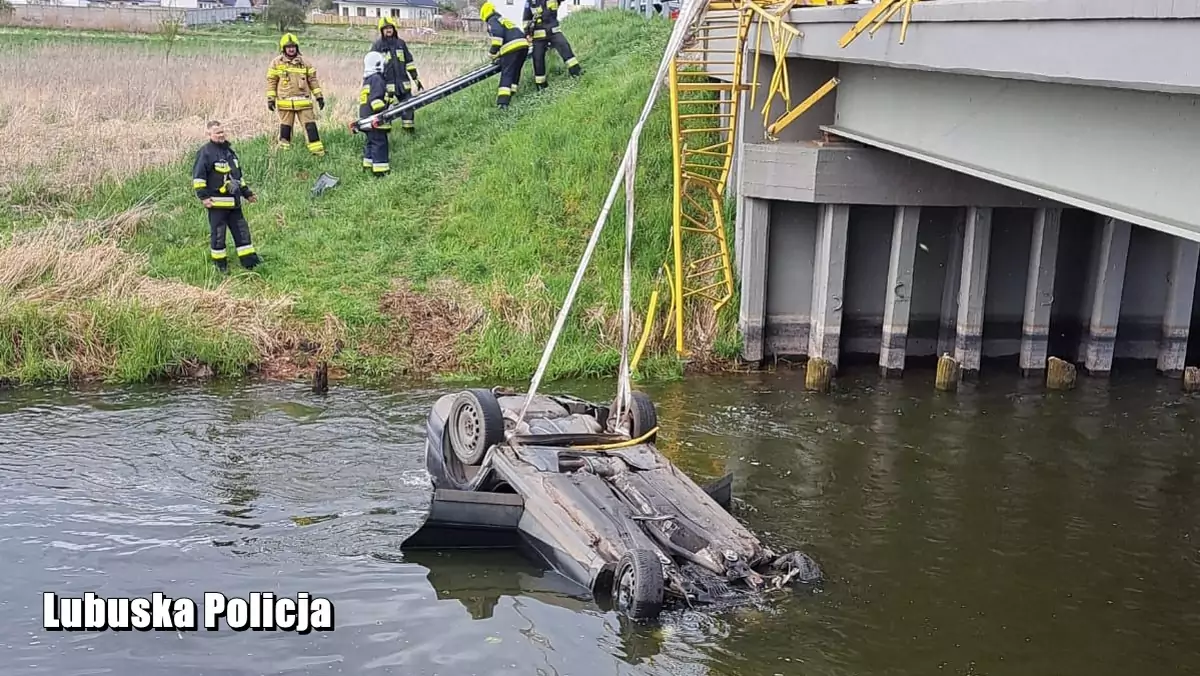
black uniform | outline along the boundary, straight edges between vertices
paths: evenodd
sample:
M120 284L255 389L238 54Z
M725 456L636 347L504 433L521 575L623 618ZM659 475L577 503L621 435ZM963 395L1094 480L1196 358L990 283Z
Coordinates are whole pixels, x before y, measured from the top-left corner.
M523 18L526 33L533 38L532 53L535 83L540 90L547 86L546 53L552 47L559 53L572 77L582 75L578 59L574 54L568 41L559 26L558 12L559 4L558 0L526 0Z
M369 168L375 176L384 176L390 172L388 135L391 128L390 123L382 122L378 127L365 132L366 138L364 146L363 165L364 169ZM385 76L379 73L374 73L363 78L363 85L359 95L359 115L360 119L376 114L386 107L387 94Z
M528 52L528 42L523 31L509 20L494 12L486 19L491 39L489 54L498 57L502 68L497 99L497 105L502 108L507 108L512 95L517 90L521 74Z
M260 260L251 242L250 231L242 210L243 198L253 197L254 193L245 183L237 155L228 142L220 144L210 141L198 150L193 169L193 188L198 199L212 199L212 206L207 208L210 227L210 252L212 260L221 271L227 270L226 228L232 232L239 260L246 269L253 268Z
M382 35L372 46L371 51L378 52L384 56L384 71L383 75L390 98L386 103L401 102L424 89L420 82L413 57L405 41L397 36L387 38L382 36L383 26L388 25L381 21L380 31ZM414 111L409 110L400 115L402 129L409 131L415 130Z

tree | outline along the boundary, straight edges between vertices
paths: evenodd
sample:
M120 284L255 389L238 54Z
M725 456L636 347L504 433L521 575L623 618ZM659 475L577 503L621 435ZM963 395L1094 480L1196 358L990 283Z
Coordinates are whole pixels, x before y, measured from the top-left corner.
M304 24L306 12L302 6L292 0L272 0L263 13L263 19L277 26L280 32L286 32L290 27Z

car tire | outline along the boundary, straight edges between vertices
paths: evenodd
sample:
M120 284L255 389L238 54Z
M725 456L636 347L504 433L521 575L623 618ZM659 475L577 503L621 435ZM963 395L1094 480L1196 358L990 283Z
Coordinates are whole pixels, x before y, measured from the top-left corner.
M650 397L646 393L634 391L632 395L631 416L632 414L631 434L632 438L639 438L657 427L658 423L656 409ZM656 433L644 441L648 443L655 443L657 434Z
M450 446L456 457L465 465L475 466L480 464L492 446L504 440L504 422L502 412L495 394L487 389L475 388L463 391L456 398L451 407L448 421Z
M649 549L633 549L625 552L619 561L613 579L613 588L612 597L615 608L630 618L636 620L653 619L661 613L664 595L664 581L662 564L655 552Z

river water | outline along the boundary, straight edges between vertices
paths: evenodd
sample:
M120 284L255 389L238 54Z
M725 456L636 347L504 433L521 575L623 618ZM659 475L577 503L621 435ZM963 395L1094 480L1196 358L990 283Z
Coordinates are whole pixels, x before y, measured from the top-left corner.
M1196 417L1200 404L1163 380L1122 375L1107 383L1084 380L1074 393L1049 393L1014 379L992 378L953 395L935 393L921 373L900 382L848 376L830 396L807 395L801 371L783 373L701 377L646 388L659 405L661 449L700 481L736 472L737 514L777 549L802 548L820 561L828 578L821 586L754 607L675 613L645 628L623 622L514 555L401 555L400 542L420 524L431 495L420 461L424 416L441 390L417 388L385 393L336 386L324 397L297 386L250 384L71 392L51 389L0 393L0 674L274 675L279 674L606 675L610 674L860 676L954 674L1115 676L1200 673L1200 483ZM110 596L233 594L310 592L331 599L337 610L333 632L47 632L42 627L42 591ZM607 401L612 383L555 387Z

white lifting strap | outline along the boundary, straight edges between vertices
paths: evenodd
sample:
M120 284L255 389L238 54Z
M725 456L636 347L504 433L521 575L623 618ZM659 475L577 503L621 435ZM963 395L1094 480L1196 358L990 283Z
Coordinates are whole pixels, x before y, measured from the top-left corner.
M668 73L671 64L707 0L684 0L670 38L640 116L631 134L628 144L573 280L546 345L517 420L514 430L523 422L530 403L536 392L558 340L567 315L570 310L623 178L626 178L626 229L622 311L623 330L617 404L618 412L626 410L630 402L628 341L630 320L631 252L634 217L633 208L634 177L637 159L638 140Z

